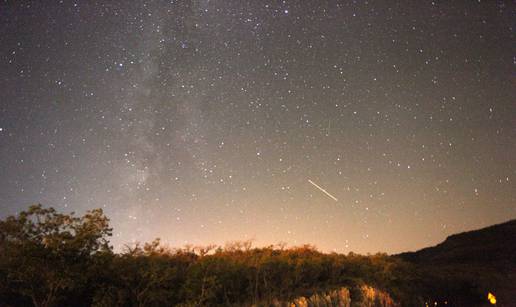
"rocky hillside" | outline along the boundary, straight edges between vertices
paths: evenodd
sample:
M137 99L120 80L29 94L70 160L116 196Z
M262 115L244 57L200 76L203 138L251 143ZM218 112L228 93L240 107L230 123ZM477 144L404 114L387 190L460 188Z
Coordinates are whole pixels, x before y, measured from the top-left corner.
M466 300L469 293L472 297L476 293L486 298L489 292L495 293L499 306L516 306L516 219L507 222L476 230L453 235L448 237L445 241L433 247L426 248L415 252L404 253L396 256L408 262L415 264L422 275L421 282L437 286L432 291L435 297L440 297L444 300L453 297L460 301Z

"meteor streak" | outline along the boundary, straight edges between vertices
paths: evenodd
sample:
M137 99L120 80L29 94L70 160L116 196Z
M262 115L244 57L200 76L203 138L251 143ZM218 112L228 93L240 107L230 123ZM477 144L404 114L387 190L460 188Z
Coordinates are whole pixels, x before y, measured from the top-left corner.
M334 201L338 201L339 200L324 189L309 179L308 178L308 182L315 186L318 189L324 193L329 197L333 199Z

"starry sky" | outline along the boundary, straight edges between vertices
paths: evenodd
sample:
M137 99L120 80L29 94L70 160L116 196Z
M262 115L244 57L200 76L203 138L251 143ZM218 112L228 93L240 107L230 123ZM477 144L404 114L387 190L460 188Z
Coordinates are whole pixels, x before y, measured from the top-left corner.
M293 245L310 243L325 251L371 253L379 251L395 253L437 244L448 235L516 218L516 56L514 22L516 7L512 1L267 1L236 0L126 1L1 1L0 7L0 217L14 214L37 202L67 212L103 208L114 226L113 246L159 238L171 246L194 245L252 239L259 246L283 242Z

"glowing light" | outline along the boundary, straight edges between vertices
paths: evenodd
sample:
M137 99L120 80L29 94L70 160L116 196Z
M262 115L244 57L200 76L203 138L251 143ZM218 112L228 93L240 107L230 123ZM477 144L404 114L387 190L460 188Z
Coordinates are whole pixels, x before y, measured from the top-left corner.
M496 297L490 292L488 292L488 296L487 297L489 301L492 305L495 305L496 303Z

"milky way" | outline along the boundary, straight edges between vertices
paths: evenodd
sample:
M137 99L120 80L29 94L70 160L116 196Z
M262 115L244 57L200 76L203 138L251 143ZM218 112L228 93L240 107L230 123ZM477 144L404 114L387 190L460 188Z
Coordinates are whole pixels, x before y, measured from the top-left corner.
M514 4L509 1L297 1L187 0L183 1L3 1L0 5L0 217L16 213L34 202L77 213L99 207L105 210L114 228L113 245L149 240L157 237L174 246L254 239L257 246L283 242L293 245L311 243L328 252L401 252L437 243L450 234L516 218L516 136ZM316 189L309 180L325 188L338 202Z

